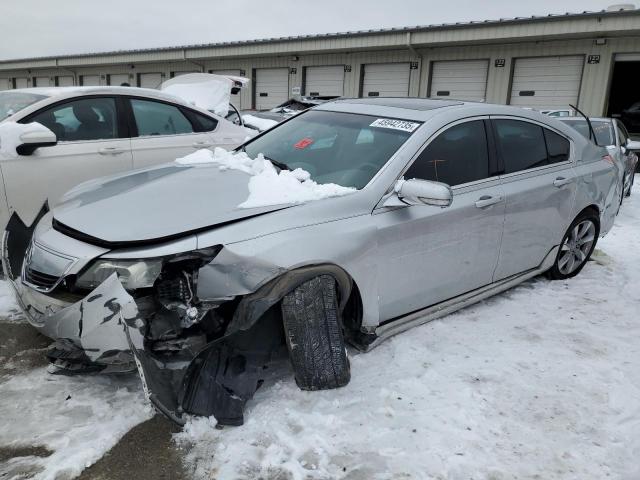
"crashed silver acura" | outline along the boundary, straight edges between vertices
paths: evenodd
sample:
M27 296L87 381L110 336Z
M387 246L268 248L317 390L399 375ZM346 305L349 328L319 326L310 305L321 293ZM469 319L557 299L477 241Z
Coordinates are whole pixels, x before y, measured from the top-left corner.
M55 367L68 372L139 370L148 397L159 410L180 423L187 414L215 416L220 424L242 424L244 405L258 387L273 356L287 349L298 386L308 390L341 387L351 380L345 341L365 351L392 335L485 298L544 272L553 280L576 276L592 253L598 237L608 233L618 209L617 171L607 152L564 124L532 111L503 106L446 101L377 98L335 100L305 112L250 140L236 152L252 159L263 158L279 172L296 172L296 181L350 187L348 194L303 201L276 191L277 204L246 205L256 179L249 170L215 163L174 163L86 183L69 192L62 203L42 218L31 238L17 223L9 227L3 240L3 264L28 319L38 330L56 340L47 353Z

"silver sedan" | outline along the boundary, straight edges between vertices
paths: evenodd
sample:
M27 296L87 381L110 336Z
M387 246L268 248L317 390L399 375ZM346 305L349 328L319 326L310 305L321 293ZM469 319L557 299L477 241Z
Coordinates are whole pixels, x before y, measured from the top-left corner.
M242 424L244 405L259 385L270 360L280 352L288 352L299 387L308 390L342 387L351 379L345 342L367 351L388 337L476 302L545 272L551 279L566 279L580 273L599 239L611 229L617 210L616 182L619 172L609 155L570 127L538 113L512 107L419 99L340 99L306 111L245 143L232 159L175 163L81 185L66 195L63 203L41 219L31 241L16 227L5 234L3 258L24 311L34 326L56 340L48 354L55 366L73 372L138 369L152 403L179 423L185 414L215 415L220 424ZM266 172L282 187L270 192L278 201L250 203ZM304 188L318 197L301 199L282 190ZM11 257L30 241L25 259Z

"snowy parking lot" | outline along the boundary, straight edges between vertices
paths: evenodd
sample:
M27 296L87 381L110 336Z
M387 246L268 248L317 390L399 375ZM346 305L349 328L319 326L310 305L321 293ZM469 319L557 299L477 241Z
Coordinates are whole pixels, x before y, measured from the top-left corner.
M168 447L150 443L145 449L172 448L184 461L184 478L347 479L612 479L631 480L640 478L640 261L640 193L639 188L624 204L611 233L598 243L593 259L576 279L552 282L539 277L496 297L400 335L364 355L351 350L352 381L347 387L335 391L303 392L297 388L286 362L279 366L247 406L244 427L215 429L215 419L194 419L174 435ZM76 476L127 439L128 431L153 417L136 375L67 377L48 375L42 356L47 341L34 333L17 312L6 283L0 282L0 478L68 479ZM161 462L167 452L136 459L144 471L145 462ZM115 475L85 478L121 478Z

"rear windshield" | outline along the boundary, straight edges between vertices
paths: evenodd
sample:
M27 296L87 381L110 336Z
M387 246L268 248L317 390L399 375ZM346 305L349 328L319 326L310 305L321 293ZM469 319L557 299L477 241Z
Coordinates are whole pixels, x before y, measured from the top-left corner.
M615 140L612 123L603 121L596 121L592 120L591 122L596 138L598 145L605 146L615 145ZM589 139L589 128L586 120L577 120L565 121L561 117L559 120L574 128L576 130L586 138Z
M44 95L30 93L5 91L0 93L0 120L4 119L37 102L48 97Z
M245 146L246 153L254 159L261 152L265 157L284 164L290 169L302 168L310 173L312 179L319 183L333 183L347 187L363 188L387 162L419 126L421 122L383 118L367 115L311 110L300 114L287 122L274 128Z

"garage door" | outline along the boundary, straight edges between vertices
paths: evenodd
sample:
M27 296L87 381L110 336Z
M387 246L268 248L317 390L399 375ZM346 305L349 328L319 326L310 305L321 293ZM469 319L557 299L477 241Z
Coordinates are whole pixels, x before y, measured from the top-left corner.
M4 78L0 78L0 90L6 90L11 88L11 79Z
M128 84L131 85L131 82L128 74L112 74L108 75L108 85L113 86L120 86L124 84Z
M305 72L305 95L310 96L342 96L344 88L344 64L337 66L314 66L306 67Z
M34 87L47 87L51 86L50 79L50 77L46 76L37 76L39 77L34 77Z
M410 63L391 63L389 64L369 64L364 66L364 73L362 93L362 97L408 97L409 91Z
M28 88L29 84L28 79L23 77L16 77L15 79L14 77L15 87L16 89L27 88Z
M486 97L486 92L488 68L488 60L473 60L471 61L441 61L433 62L432 67L430 97L435 98L454 99L474 101L484 101Z
M142 73L138 75L138 83L139 87L155 89L159 88L162 82L162 75L159 73Z
M561 56L557 57L527 58L516 59L512 82L511 105L536 107L564 107L577 103L581 81L584 62L584 56Z
M229 69L225 70L211 70L208 72L219 75L223 75L240 76L240 69ZM238 109L242 109L241 102L241 93L231 94L231 103Z
M74 77L72 76L58 76L56 79L56 85L60 87L74 86Z
M255 98L256 109L261 110L270 109L286 101L289 97L288 93L289 89L288 80L289 82L289 75L288 68L276 68L274 69L256 69L256 75Z
M100 76L98 75L84 75L80 77L80 81L82 86L99 86L100 84Z

